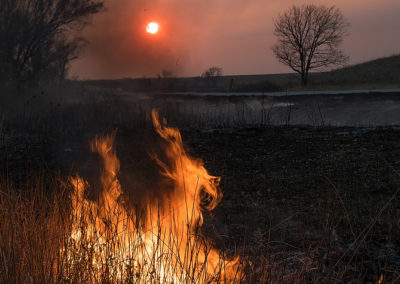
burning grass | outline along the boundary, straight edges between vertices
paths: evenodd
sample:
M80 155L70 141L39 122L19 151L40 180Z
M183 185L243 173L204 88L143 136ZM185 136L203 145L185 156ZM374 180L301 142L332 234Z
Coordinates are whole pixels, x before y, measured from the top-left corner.
M160 217L156 224L152 224L152 231L147 232L140 228L129 228L126 224L134 221L135 217L129 216L128 221L116 207L98 217L98 206L87 201L75 208L65 201L72 200L72 204L83 196L72 196L68 199L69 194L65 191L50 198L38 191L24 194L16 191L8 185L1 184L0 209L1 227L0 240L1 266L0 283L233 283L241 278L239 271L232 275L225 275L228 263L222 255L216 254L209 242L199 234L195 235L187 233L177 236L171 228L165 228ZM212 257L218 257L212 262L204 261Z
M165 142L165 158L152 154L152 158L159 167L164 178L157 191L149 187L143 194L142 201L139 207L135 207L125 195L118 178L120 163L113 148L115 133L95 138L91 143L91 150L99 155L101 159L100 196L94 201L88 197L89 184L79 176L70 177L68 183L61 183L63 189L49 199L39 190L16 193L8 184L2 186L0 202L2 234L0 240L0 251L2 255L1 268L5 273L1 276L0 281L6 283L25 283L29 282L58 283L198 283L236 283L241 281L243 266L239 262L239 258L228 260L214 248L212 241L202 235L200 228L203 222L202 210L212 210L219 203L222 196L218 187L219 179L208 174L201 161L189 157L183 148L181 136L177 129L167 127L165 122L160 123L157 113L153 111L152 116L155 129L158 134Z
M181 158L172 163L169 157L188 152L171 148L172 141L182 141L181 137L169 132L164 123L155 124L157 129L172 139L168 143L155 131L163 142L164 150L170 148L171 156L150 151L153 163L160 169L162 179L180 181L166 184L169 199L175 193L204 192L192 199L202 202L201 219L196 206L179 198L184 206L158 206L155 198L158 179L154 178L149 196L141 195L139 200L155 201L152 207L144 208L132 198L127 181L117 174L118 163L104 163L107 157L120 159L120 173L125 169L123 165L132 153L125 150L143 144L127 143L142 134L144 122L138 119L143 113L124 112L124 106L116 105L111 113L108 106L101 107L80 105L53 112L53 116L18 120L13 124L6 120L2 131L1 166L8 166L9 178L1 178L0 199L0 282L4 283L149 282L222 282L231 280L226 274L239 254L241 260L250 259L252 265L242 266L233 282L241 280L246 283L333 283L352 282L363 283L394 282L400 280L400 225L398 190L400 183L400 152L399 148L400 132L395 128L275 127L236 127L203 131L197 122L181 116L173 109L168 112L182 125L192 125L181 132L190 155L204 158L203 167L222 176L220 185L224 199L215 187L218 180L207 174L211 189L203 190L196 176L194 182L180 178L194 175L188 173L182 174L170 169L182 169ZM59 168L62 160L69 168L73 162L67 158L80 153L75 145L87 143L98 133L109 134L97 137L91 147L100 157L102 183L94 184L82 173L54 178L54 170ZM17 178L25 175L26 165L32 162L32 168L43 164L47 174L12 185ZM112 147L112 129L119 128L114 147L122 135L125 148ZM195 209L192 214L178 214L176 208ZM175 223L186 223L176 234ZM184 191L175 191L171 184L179 185ZM172 217L176 211L179 218L165 218L165 214ZM91 195L94 185L98 195ZM105 141L104 151L98 146ZM144 218L138 222L137 212ZM209 256L216 260L209 265ZM198 160L190 158L198 167ZM140 178L141 172L133 178Z

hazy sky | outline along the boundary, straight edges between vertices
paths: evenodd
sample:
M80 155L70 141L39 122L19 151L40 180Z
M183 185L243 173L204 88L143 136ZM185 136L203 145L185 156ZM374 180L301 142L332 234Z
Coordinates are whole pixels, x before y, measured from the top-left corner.
M400 0L321 0L317 1L295 0L105 0L106 11L93 17L91 25L84 30L84 37L89 41L80 58L73 63L70 74L83 79L94 78L153 77L164 69L172 72L177 76L198 76L209 66L218 66L223 68L225 74L258 74L291 72L291 70L277 61L274 57L271 48L275 42L273 31L273 18L294 4L299 5L306 3L323 4L330 6L334 5L341 10L350 23L349 36L345 38L342 47L346 54L350 56L349 65L376 58L400 53ZM156 36L145 33L145 26L150 21L157 21L160 25L160 31Z

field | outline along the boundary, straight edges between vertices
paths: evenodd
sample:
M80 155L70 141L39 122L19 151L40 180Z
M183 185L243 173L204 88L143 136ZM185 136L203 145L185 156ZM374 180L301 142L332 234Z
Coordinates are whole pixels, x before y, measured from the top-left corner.
M121 184L125 183L122 176L147 177L145 158L132 166L131 161L147 152L155 145L143 138L153 128L148 116L152 108L158 109L161 117L165 117L169 124L181 130L183 142L189 154L202 159L209 174L221 177L222 201L213 211L204 213L204 225L201 230L219 250L229 257L240 256L244 267L243 283L388 283L400 281L400 211L399 194L400 172L400 132L398 128L397 95L393 94L383 96L371 95L284 98L254 97L223 98L209 97L200 99L171 95L167 97L132 97L107 91L87 91L84 87L76 97L70 97L69 101L44 98L40 94L32 96L15 110L12 103L6 106L0 119L0 164L3 175L0 184L0 271L6 271L0 277L2 283L30 281L34 283L64 281L71 284L83 275L88 265L50 277L47 252L52 251L57 255L57 240L63 232L60 228L68 223L59 219L51 204L57 204L60 213L67 209L68 176L78 173L92 183L99 179L95 169L97 161L90 153L89 141L97 135L110 133L116 128L116 153L121 163ZM104 283L119 282L104 274L101 279ZM59 222L58 232L47 228ZM358 112L352 116L344 117L340 113ZM28 262L35 259L40 260L34 265ZM391 116L381 114L389 109ZM135 283L135 276L130 276L130 282Z
M304 89L300 83L300 78L298 74L290 73L285 74L249 75L230 75L207 78L198 77L180 78L171 75L167 77L126 79L116 80L94 80L85 82L86 85L104 88L117 89L130 92L134 91L149 92L262 92L318 90L338 90L377 89L396 89L400 88L400 55L394 55L388 57L380 58L359 64L343 67L327 72L314 72L310 73L310 81L308 86Z

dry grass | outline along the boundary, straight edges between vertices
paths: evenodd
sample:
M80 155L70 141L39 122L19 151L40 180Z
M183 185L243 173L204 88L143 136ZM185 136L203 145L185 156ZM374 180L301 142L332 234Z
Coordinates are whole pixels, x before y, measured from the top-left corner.
M307 236L306 221L296 214L292 215L266 230L260 229L253 234L252 239L246 241L239 249L243 259L251 258L251 264L245 269L246 275L241 280L239 275L234 275L234 281L227 281L223 273L224 262L220 262L219 270L210 272L205 264L197 261L195 256L199 254L199 246L191 239L186 239L187 245L184 259L174 253L182 240L171 237L161 237L163 230L157 230L160 234L153 243L150 250L144 246L144 235L139 228L125 239L131 246L124 246L117 234L116 225L106 221L115 218L116 211L110 210L103 220L105 229L100 242L98 232L90 231L88 221L96 218L92 210L87 210L85 218L71 210L71 187L57 178L44 179L38 176L34 181L26 183L25 188L17 190L5 178L1 179L0 188L0 272L0 283L227 283L342 283L348 281L359 283L370 281L377 282L381 276L385 274L385 281L399 281L399 272L387 270L378 259L374 264L359 252L366 249L365 242L371 230L399 191L395 192L380 211L355 238L353 243L346 248L337 244L333 208L320 209L325 224L320 232L315 234L319 236L316 241ZM303 234L301 247L286 241L284 235L291 232L299 235ZM45 186L57 187L56 193L50 196L46 193ZM366 267L376 271L373 278L364 274ZM71 231L78 227L78 234L86 238L71 237ZM282 241L276 241L272 236L278 231L282 236ZM339 201L339 205L345 212L349 209ZM204 243L199 234L198 242ZM205 245L207 255L210 247ZM365 263L359 261L360 257L365 259ZM350 220L347 225L351 228Z
M16 189L4 178L0 180L0 272L0 283L229 283L240 283L241 274L225 275L225 262L222 257L217 262L216 270L209 268L206 262L199 261L198 255L204 252L206 259L211 251L211 246L204 237L187 234L176 236L167 228L161 228L161 220L152 226L158 234L151 238L151 244L146 240L147 232L143 232L139 226L129 233L121 232L120 226L126 224L126 220L118 219L118 209L109 208L105 214L101 216L101 231L93 230L92 225L100 220L95 207L80 207L85 210L78 212L71 207L74 197L79 204L85 203L81 198L70 194L74 191L69 184L57 179L45 182L40 176L32 183L26 183L25 189ZM58 188L52 196L45 195L44 184ZM183 242L185 244L184 253L178 253ZM110 222L117 219L117 223Z
M399 175L395 173L399 165L398 131L394 129L377 129L364 133L355 128L254 127L246 130L246 116L252 112L239 104L234 115L227 115L226 122L218 112L212 110L196 118L189 107L185 115L167 105L161 111L177 125L189 126L182 135L196 156L203 158L211 172L222 176L224 195L221 207L217 207L214 220L210 218L211 227L216 226L214 234L207 232L228 255L240 254L244 260L249 259L253 265L246 268L245 283L377 283L383 274L384 283L400 281L400 263L398 259L399 236L399 212L398 194L394 196L399 184ZM72 219L69 186L53 173L66 163L70 168L69 147L76 155L78 145L83 145L96 134L103 133L116 126L128 133L137 133L143 123L147 106L133 104L128 106L117 102L102 104L80 104L64 106L51 105L38 115L28 110L11 119L6 115L1 126L1 167L7 166L11 178L0 178L0 283L116 283L120 282L141 283L162 282L160 275L144 267L138 269L131 265L137 255L133 249L123 263L112 257L118 244L112 240L113 230L109 227L109 240L102 248L107 256L99 261L105 265L99 270L91 261L94 249L90 242L72 243L70 236ZM46 166L47 175L37 176L13 184L18 177L24 177L29 159L34 167ZM197 277L200 283L210 281L210 275L194 276L192 269L181 282L190 283ZM215 125L239 126L221 130L197 131ZM264 126L269 124L268 108L263 106L262 119ZM126 281L121 281L117 272L125 269ZM148 258L157 268L157 259L154 254ZM179 270L178 264L189 260L174 261L173 268ZM321 177L321 173L328 175L331 182ZM222 216L224 222L220 225L216 219ZM82 219L82 234L85 234L85 223ZM131 244L141 243L138 236ZM215 282L222 281L215 272ZM166 244L155 242L159 248ZM200 264L196 271L204 271ZM57 158L59 151L65 155ZM192 268L199 265L193 261ZM170 242L167 247L174 248Z
M68 224L68 215L65 206L60 206L65 203L59 201L64 196L62 191L56 196L49 198L45 195L44 186L40 177L32 183L26 183L26 189L17 190L9 183L7 179L1 179L0 184L0 264L1 270L0 279L0 283L55 283L62 280L62 262L60 262L60 249L63 244Z

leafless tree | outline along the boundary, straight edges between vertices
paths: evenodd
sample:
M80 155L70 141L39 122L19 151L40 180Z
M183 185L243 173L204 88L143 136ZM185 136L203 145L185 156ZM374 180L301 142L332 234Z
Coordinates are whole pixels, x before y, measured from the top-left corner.
M349 59L339 48L339 46L347 34L347 28L349 25L339 9L335 8L334 6L330 7L311 5L306 5L302 6L293 6L279 16L274 22L275 27L274 34L278 39L278 43L272 48L273 52L280 62L288 66L293 70L301 75L301 80L302 86L306 86L308 82L310 70L337 65L344 64Z
M207 69L201 74L201 78L204 80L205 86L208 91L216 91L217 87L217 85L218 77L222 76L222 72L223 72L222 68L216 66L212 66Z
M223 72L222 68L214 66L210 67L203 72L201 76L203 78L213 78L217 77L222 76L222 72Z
M89 16L98 12L103 8L103 0L0 0L0 85L9 82L20 84L28 82L36 82L43 76L53 76L64 77L69 62L77 57L80 44L78 33L87 25Z

